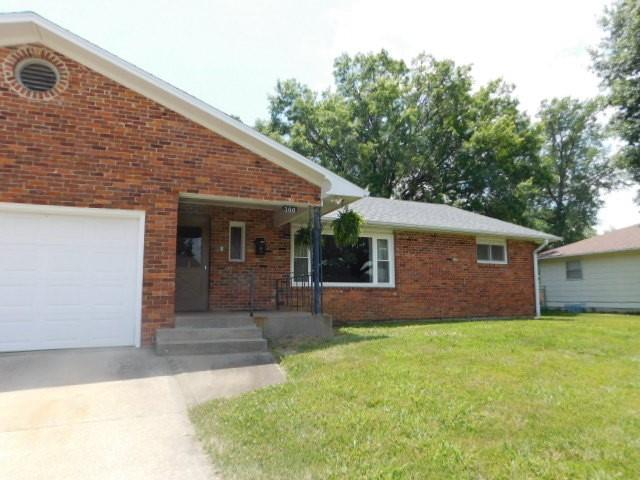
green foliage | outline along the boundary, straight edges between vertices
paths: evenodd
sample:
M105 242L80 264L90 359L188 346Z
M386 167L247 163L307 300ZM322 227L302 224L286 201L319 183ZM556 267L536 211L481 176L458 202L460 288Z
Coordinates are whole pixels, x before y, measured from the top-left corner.
M613 127L625 143L620 155L623 165L629 168L636 180L640 182L640 2L636 0L617 0L612 7L606 9L605 14L601 22L606 35L593 55L595 69L600 74L603 84L608 90L608 104L615 108L615 114L613 118Z
M301 247L310 247L312 244L312 226L304 226L306 227L301 227L295 232L294 236L294 240L295 244Z
M356 212L347 207L340 211L336 219L332 221L332 226L335 242L340 247L352 247L356 245L360 236L360 231L364 221L363 217Z
M371 195L451 204L514 222L527 223L526 210L531 201L529 181L536 167L539 142L536 129L519 109L510 86L495 80L474 93L470 67L456 65L449 60L440 61L422 54L409 67L402 61L394 59L384 50L376 54L343 55L336 60L334 69L335 89L317 94L295 80L278 82L275 95L270 98L270 118L255 125L258 129L350 180L369 189Z
M538 320L395 324L342 328L332 340L298 349L298 353L285 355L281 364L287 370L287 382L233 398L206 403L192 411L192 419L205 446L226 478L245 479L439 479L496 479L639 478L640 458L638 454L640 389L640 324L634 315L551 316Z
M615 184L611 167L602 147L602 130L596 122L597 102L553 101L543 105L540 123L534 123L520 108L511 86L500 80L494 80L474 90L470 67L424 55L418 56L410 66L393 58L384 50L376 54L343 55L334 62L335 88L318 94L295 80L279 82L274 96L270 97L270 119L258 123L257 128L331 170L368 189L373 196L448 204L515 223L557 233L569 241L584 238L595 223L602 193ZM556 149L558 141L567 143Z
M549 232L562 237L565 243L570 243L587 237L593 234L592 227L597 221L597 213L602 204L601 193L614 187L619 182L616 172L602 145L604 135L602 126L598 122L596 116L599 110L599 105L597 101L583 102L569 97L543 102L539 113L540 123L544 139L542 150L542 169L535 181L542 193L537 197L536 214L548 227Z

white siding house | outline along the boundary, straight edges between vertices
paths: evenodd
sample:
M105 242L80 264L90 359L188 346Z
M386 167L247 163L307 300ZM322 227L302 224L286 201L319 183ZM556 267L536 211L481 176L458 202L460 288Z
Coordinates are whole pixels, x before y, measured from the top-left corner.
M640 225L636 225L547 251L540 255L539 263L540 281L544 307L552 309L582 309L587 310L640 312Z
M616 311L620 310L631 311L640 311L640 252L622 252L605 254L551 259L540 261L540 284L543 291L543 306L552 309L563 309L578 305L587 310ZM581 279L576 275L568 272L581 271Z

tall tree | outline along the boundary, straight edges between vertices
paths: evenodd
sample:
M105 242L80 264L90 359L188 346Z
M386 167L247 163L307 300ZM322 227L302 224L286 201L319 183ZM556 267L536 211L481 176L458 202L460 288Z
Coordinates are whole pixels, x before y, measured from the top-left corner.
M599 73L608 92L609 105L615 108L615 115L613 119L613 126L625 143L620 156L623 163L630 171L636 180L640 182L640 0L617 0L612 7L606 9L601 22L606 35L593 55L595 69Z
M564 243L570 243L588 237L593 233L592 228L596 223L598 210L602 205L602 193L614 187L618 181L615 169L607 155L603 145L603 127L598 123L597 116L599 106L597 101L582 102L571 98L562 98L543 102L539 113L540 125L544 140L542 148L542 168L534 183L541 189L537 201L536 214L550 232L562 237Z
M469 67L456 65L450 61L440 61L422 54L409 66L384 51L377 54L342 56L336 60L334 69L335 89L318 94L294 80L279 82L269 104L270 118L258 123L257 128L360 185L368 187L373 195L452 204L512 221L527 222L526 212L531 200L529 182L538 164L538 135L526 116L520 112L511 88L500 81L494 81L474 93Z

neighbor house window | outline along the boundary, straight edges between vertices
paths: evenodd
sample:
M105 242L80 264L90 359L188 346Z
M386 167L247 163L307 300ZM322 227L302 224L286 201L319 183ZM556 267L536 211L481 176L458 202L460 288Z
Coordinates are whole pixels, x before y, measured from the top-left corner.
M322 277L324 286L371 286L392 287L394 283L393 238L391 234L373 234L362 234L355 246L347 247L338 247L332 234L322 234ZM293 255L293 268L294 276L301 278L311 272L311 256L309 247L297 245L294 240Z
M566 261L566 280L580 280L583 278L581 262L579 261Z
M505 264L508 262L507 257L506 241L502 239L482 238L478 238L476 247L477 249L477 261L480 263L486 263Z
M245 222L230 222L229 227L229 260L234 261L241 262L245 260Z

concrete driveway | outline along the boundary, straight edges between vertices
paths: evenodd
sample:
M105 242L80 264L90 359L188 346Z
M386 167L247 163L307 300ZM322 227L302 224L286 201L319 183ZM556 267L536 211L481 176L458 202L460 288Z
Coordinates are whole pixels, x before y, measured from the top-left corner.
M118 348L37 352L0 355L0 478L16 480L59 479L187 479L194 480L219 478L197 441L187 411L189 405L213 398L229 396L260 387L284 381L284 375L277 365L271 364L250 367L228 368L208 356L186 357L158 357L149 349Z

